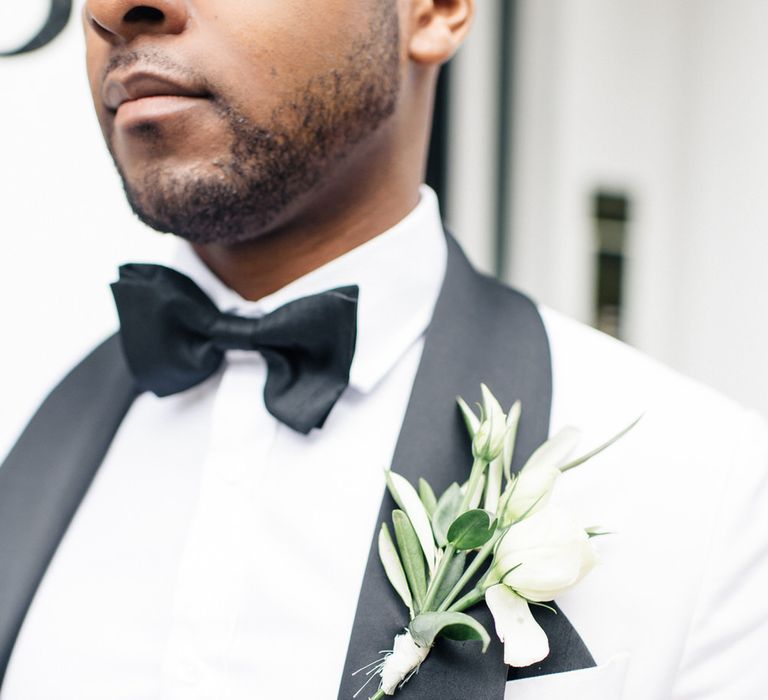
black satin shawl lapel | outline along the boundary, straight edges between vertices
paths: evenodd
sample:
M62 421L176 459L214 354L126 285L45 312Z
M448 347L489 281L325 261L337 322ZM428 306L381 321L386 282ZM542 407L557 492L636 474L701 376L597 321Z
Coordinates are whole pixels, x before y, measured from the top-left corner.
M445 281L426 337L424 350L393 459L393 469L415 483L420 476L426 478L439 493L454 481L465 481L471 462L469 441L454 400L460 394L471 404L480 399L479 385L486 382L506 408L518 399L522 401L523 411L513 469L519 470L526 459L548 436L552 388L551 362L548 339L537 308L528 298L474 272L456 243L448 237L449 254ZM481 654L478 643L439 642L416 676L396 695L404 700L447 700L452 699L503 700L507 675L502 646L495 636L492 620L487 609L479 607L472 613L486 626L494 640L486 654ZM374 660L380 650L391 648L393 638L407 622L407 612L390 585L379 562L375 535L364 577L338 700L350 700L366 679L363 673L352 677L353 672ZM569 670L573 663L594 666L591 656L565 617L544 611L548 619L541 619L551 636L554 649L558 639L571 640L572 651L556 654L538 667L523 670L513 677ZM395 503L385 494L377 523L388 520ZM536 610L537 617L546 617Z
M4 677L15 641L37 588L65 532L105 455L120 424L137 393L116 336L112 336L95 350L54 389L35 415L0 469L0 683Z

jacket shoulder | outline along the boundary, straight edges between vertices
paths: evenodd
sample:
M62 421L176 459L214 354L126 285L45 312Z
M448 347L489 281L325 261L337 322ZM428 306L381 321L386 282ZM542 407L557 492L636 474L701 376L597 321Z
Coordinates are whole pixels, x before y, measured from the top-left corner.
M699 381L695 380L630 346L603 333L548 308L539 307L549 339L553 360L553 372L558 398L574 402L590 397L590 403L599 403L601 411L614 414L622 408L640 410L640 412L660 411L666 414L676 413L678 426L691 420L736 422L747 421L753 423L757 420L757 414L745 408L731 398Z

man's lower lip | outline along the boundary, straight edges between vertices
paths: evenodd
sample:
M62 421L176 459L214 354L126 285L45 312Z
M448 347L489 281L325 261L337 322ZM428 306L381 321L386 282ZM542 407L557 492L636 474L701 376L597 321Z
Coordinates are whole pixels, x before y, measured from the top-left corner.
M177 96L163 95L142 98L125 102L118 109L115 115L115 126L119 128L129 128L144 123L165 121L181 115L189 110L208 103L208 99L204 97Z

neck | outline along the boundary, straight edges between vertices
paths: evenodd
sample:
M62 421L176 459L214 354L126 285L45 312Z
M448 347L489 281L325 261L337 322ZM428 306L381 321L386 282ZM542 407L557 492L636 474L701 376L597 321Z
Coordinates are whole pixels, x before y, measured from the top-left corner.
M401 194L391 192L372 199L363 199L341 203L337 202L326 205L325 215L318 213L244 243L229 246L216 244L194 247L198 256L222 282L246 299L257 300L276 291L302 276L359 246L390 228L407 215L419 203L418 185Z
M334 182L311 195L311 202L297 202L284 223L243 243L231 245L215 244L194 246L196 253L218 278L245 299L256 300L274 292L300 277L344 254L389 229L405 217L418 203L422 170L390 158L382 168L380 158L370 157L363 160L358 167L348 168L346 176L334 178Z

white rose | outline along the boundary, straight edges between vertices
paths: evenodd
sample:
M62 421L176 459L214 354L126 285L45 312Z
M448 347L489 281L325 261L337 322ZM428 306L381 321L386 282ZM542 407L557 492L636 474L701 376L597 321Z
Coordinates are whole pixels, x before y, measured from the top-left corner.
M562 510L550 506L513 525L498 544L492 568L491 579L500 581L526 599L537 602L550 601L582 579L597 564L597 554L586 531Z
M549 653L549 642L544 631L535 620L526 601L505 585L501 584L488 589L485 596L486 602L494 618L497 635L504 644L504 660L506 664L515 667L529 666L547 657Z

